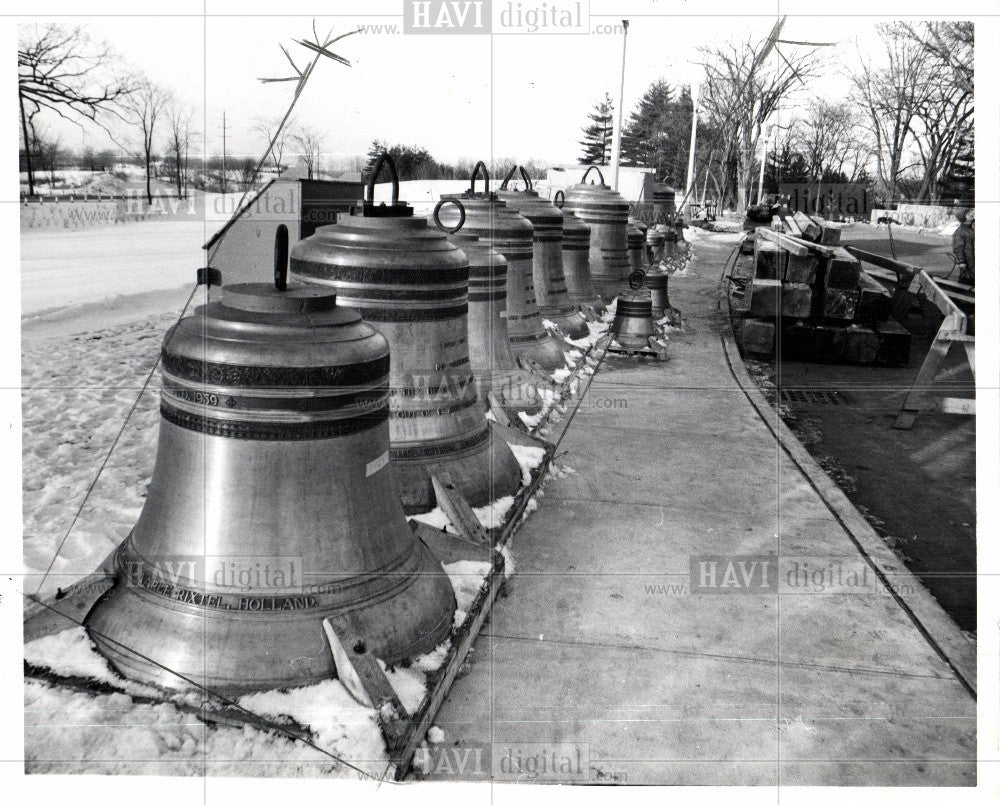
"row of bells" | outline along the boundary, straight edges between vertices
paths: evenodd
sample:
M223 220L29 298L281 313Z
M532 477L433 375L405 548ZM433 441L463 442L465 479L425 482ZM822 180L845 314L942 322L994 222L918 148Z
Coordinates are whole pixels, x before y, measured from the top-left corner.
M205 687L232 692L307 684L336 675L322 626L328 616L348 622L373 654L390 665L435 648L449 636L457 604L441 565L409 527L405 515L430 510L435 502L431 475L449 477L474 507L518 491L522 471L505 441L490 427L483 393L492 388L515 410L537 411L546 381L530 369L536 363L549 370L566 365L561 343L543 325L543 316L571 338L588 333L581 309L601 306L589 268L621 278L627 265L627 205L606 186L580 185L567 191L563 211L541 199L530 187L491 193L483 164L477 165L469 192L444 198L431 224L398 198L396 168L384 156L373 172L364 201L292 248L288 264L278 249L275 286L251 282L210 289L209 300L167 332L162 349L161 420L155 467L141 516L115 556L116 583L92 608L85 623L98 649L124 675L169 688ZM374 181L385 166L393 179L392 203L374 204ZM480 167L486 188L474 191Z

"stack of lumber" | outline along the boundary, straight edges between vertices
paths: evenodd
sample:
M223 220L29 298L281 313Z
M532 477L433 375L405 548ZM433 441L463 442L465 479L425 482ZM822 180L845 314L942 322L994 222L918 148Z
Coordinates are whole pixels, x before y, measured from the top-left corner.
M752 253L740 258L731 278L729 301L743 351L759 355L772 355L779 347L783 356L803 360L829 360L865 364L881 362L896 364L908 362L910 334L890 317L892 296L883 284L862 269L861 262L839 245L841 226L801 212L785 217L774 216L769 227L755 228Z

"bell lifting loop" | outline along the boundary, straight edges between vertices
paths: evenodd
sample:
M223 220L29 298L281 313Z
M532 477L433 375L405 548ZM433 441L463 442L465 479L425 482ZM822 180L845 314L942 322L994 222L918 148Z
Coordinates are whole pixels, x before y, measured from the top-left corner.
M502 190L506 189L509 182L516 172L520 172L520 175L525 185L525 192L533 190L533 183L524 166L517 165L512 168L503 181L500 189Z
M286 225L282 224L276 228L274 242L274 286L279 291L284 291L287 287L289 249L289 233Z
M643 287L646 276L646 272L640 269L636 269L628 276L628 285L633 290L637 290Z
M489 196L490 192L490 177L486 165L481 159L475 166L471 175L470 190L470 194L475 194L475 184L481 168L484 178L484 195Z
M565 201L565 194L563 190L559 188L554 195L552 203L556 208L561 209L564 207Z
M437 228L443 231L447 234L453 234L459 231L463 227L466 220L466 211L464 206L458 199L452 198L446 198L440 200L434 208L433 213L433 220ZM445 226L440 219L439 215L441 208L450 203L458 207L459 213L459 220L456 226L450 228Z
M373 170L365 189L364 202L366 206L370 205L374 205L374 187L377 179L383 167L387 165L389 170L392 184L392 194L391 201L394 206L399 203L399 181L397 169L392 158L388 152L383 152L373 166Z
M588 176L591 170L596 170L600 178L602 187L605 183L605 180L603 174L598 166L592 164L585 172L581 180L581 184L585 184Z

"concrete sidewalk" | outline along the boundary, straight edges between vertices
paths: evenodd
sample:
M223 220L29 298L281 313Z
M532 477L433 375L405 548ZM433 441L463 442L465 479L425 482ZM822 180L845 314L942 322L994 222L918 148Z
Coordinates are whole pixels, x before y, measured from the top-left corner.
M436 721L446 735L429 756L432 779L493 777L499 781L711 784L975 785L976 714L974 697L944 656L963 639L904 569L892 577L900 595L889 594L875 570L892 565L891 553L868 559L850 525L857 512L828 505L833 493L774 437L782 426L769 408L759 412L730 369L715 289L728 244L707 239L696 246L697 261L671 285L671 300L685 313L685 331L671 338L672 361L665 364L609 358L598 372L560 446L557 464L576 472L548 481L539 506L514 538L515 576L477 642L468 670L456 682ZM837 567L823 592L793 573ZM462 750L476 750L485 768L458 771ZM762 557L779 570L763 577ZM904 604L916 600L916 616Z

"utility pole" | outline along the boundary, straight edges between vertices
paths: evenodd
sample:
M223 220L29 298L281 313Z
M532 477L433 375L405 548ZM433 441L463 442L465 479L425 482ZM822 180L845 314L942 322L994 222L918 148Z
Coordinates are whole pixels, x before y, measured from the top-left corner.
M770 126L766 128L763 140L763 151L761 159L761 165L759 177L757 199L759 205L762 201L762 191L768 148L768 142L773 131L774 127Z
M617 122L612 143L612 156L613 176L612 189L618 191L619 179L619 172L621 153L622 129L625 75L627 40L627 34L629 23L628 19L623 19L623 43L620 90L618 99Z
M678 213L683 213L683 210L690 202L694 181L694 171L696 147L698 108L698 95L699 85L695 83L691 86L692 110L692 117L685 192L684 203L681 205L682 209L678 209Z
M221 191L224 195L226 192L226 178L227 170L226 147L226 114L224 109L223 111L223 116L222 159L222 170Z

